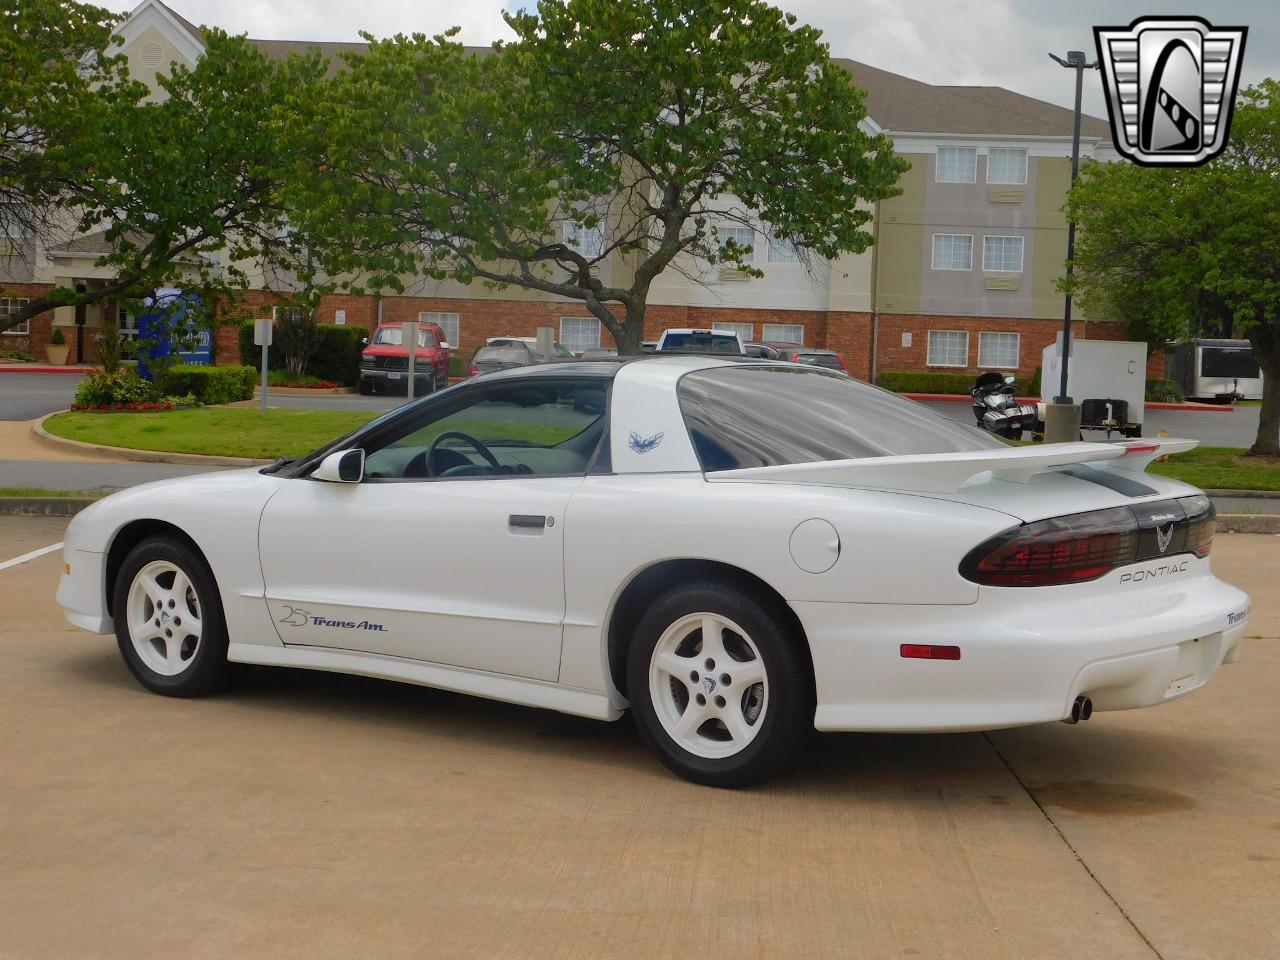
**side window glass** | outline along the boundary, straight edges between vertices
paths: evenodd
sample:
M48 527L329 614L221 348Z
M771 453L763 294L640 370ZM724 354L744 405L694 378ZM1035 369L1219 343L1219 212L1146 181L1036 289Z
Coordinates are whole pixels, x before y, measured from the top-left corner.
M575 380L559 382L524 382L487 386L459 396L442 395L438 402L428 402L397 429L392 428L366 446L365 478L371 480L496 477L520 475L560 476L584 475L605 429L607 380Z

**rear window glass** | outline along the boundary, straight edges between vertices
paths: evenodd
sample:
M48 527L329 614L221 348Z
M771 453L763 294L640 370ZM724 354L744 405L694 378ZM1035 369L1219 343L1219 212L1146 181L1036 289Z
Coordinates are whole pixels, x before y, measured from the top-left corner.
M666 351L676 351L685 352L741 354L740 343L736 336L723 334L697 332L693 333L669 333L661 340L661 350Z
M678 397L687 428L704 472L763 466L897 455L970 451L1002 448L1006 444L977 427L944 417L921 405L848 377L813 368L737 366L700 371L686 375L679 382Z
M795 357L795 362L835 370L843 370L838 356L833 354L811 353L797 353Z
M529 352L522 347L500 346L482 347L474 356L473 362L479 362L483 361L525 363L530 357Z

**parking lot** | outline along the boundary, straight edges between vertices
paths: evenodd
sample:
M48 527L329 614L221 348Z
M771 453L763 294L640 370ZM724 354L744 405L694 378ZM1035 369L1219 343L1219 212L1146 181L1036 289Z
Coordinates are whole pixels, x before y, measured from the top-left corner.
M71 629L52 599L62 560L57 552L0 571L0 824L0 957L633 957L1214 958L1268 958L1280 955L1280 645L1258 638L1204 690L1161 708L996 733L939 736L823 735L798 771L764 788L732 793L674 779L648 755L627 722L609 725L368 679L260 669L234 694L185 702L146 694L130 679L110 639ZM1255 599L1251 636L1280 637L1280 542L1274 537L1222 535L1214 549L1216 568ZM65 520L0 518L0 563L60 540Z

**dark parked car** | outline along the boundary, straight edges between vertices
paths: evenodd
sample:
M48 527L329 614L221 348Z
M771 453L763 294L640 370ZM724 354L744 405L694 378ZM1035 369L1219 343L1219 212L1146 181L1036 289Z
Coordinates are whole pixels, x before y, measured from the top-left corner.
M779 342L751 341L743 345L748 355L762 359L778 360L809 365L846 373L847 369L843 356L835 351L808 347L798 344Z
M529 365L539 362L538 356L524 344L517 341L509 341L501 345L487 345L478 349L471 361L469 372L471 376Z

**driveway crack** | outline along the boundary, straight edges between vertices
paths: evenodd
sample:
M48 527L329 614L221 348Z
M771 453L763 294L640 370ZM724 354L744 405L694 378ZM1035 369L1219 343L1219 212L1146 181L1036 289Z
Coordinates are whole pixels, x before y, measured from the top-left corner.
M1093 870L1067 837L1059 825L995 743L986 731L982 735L1001 762L1030 799L1060 839L1096 886L1111 903L1135 933L1146 945L1156 960L1165 960L1161 952L1144 932Z

